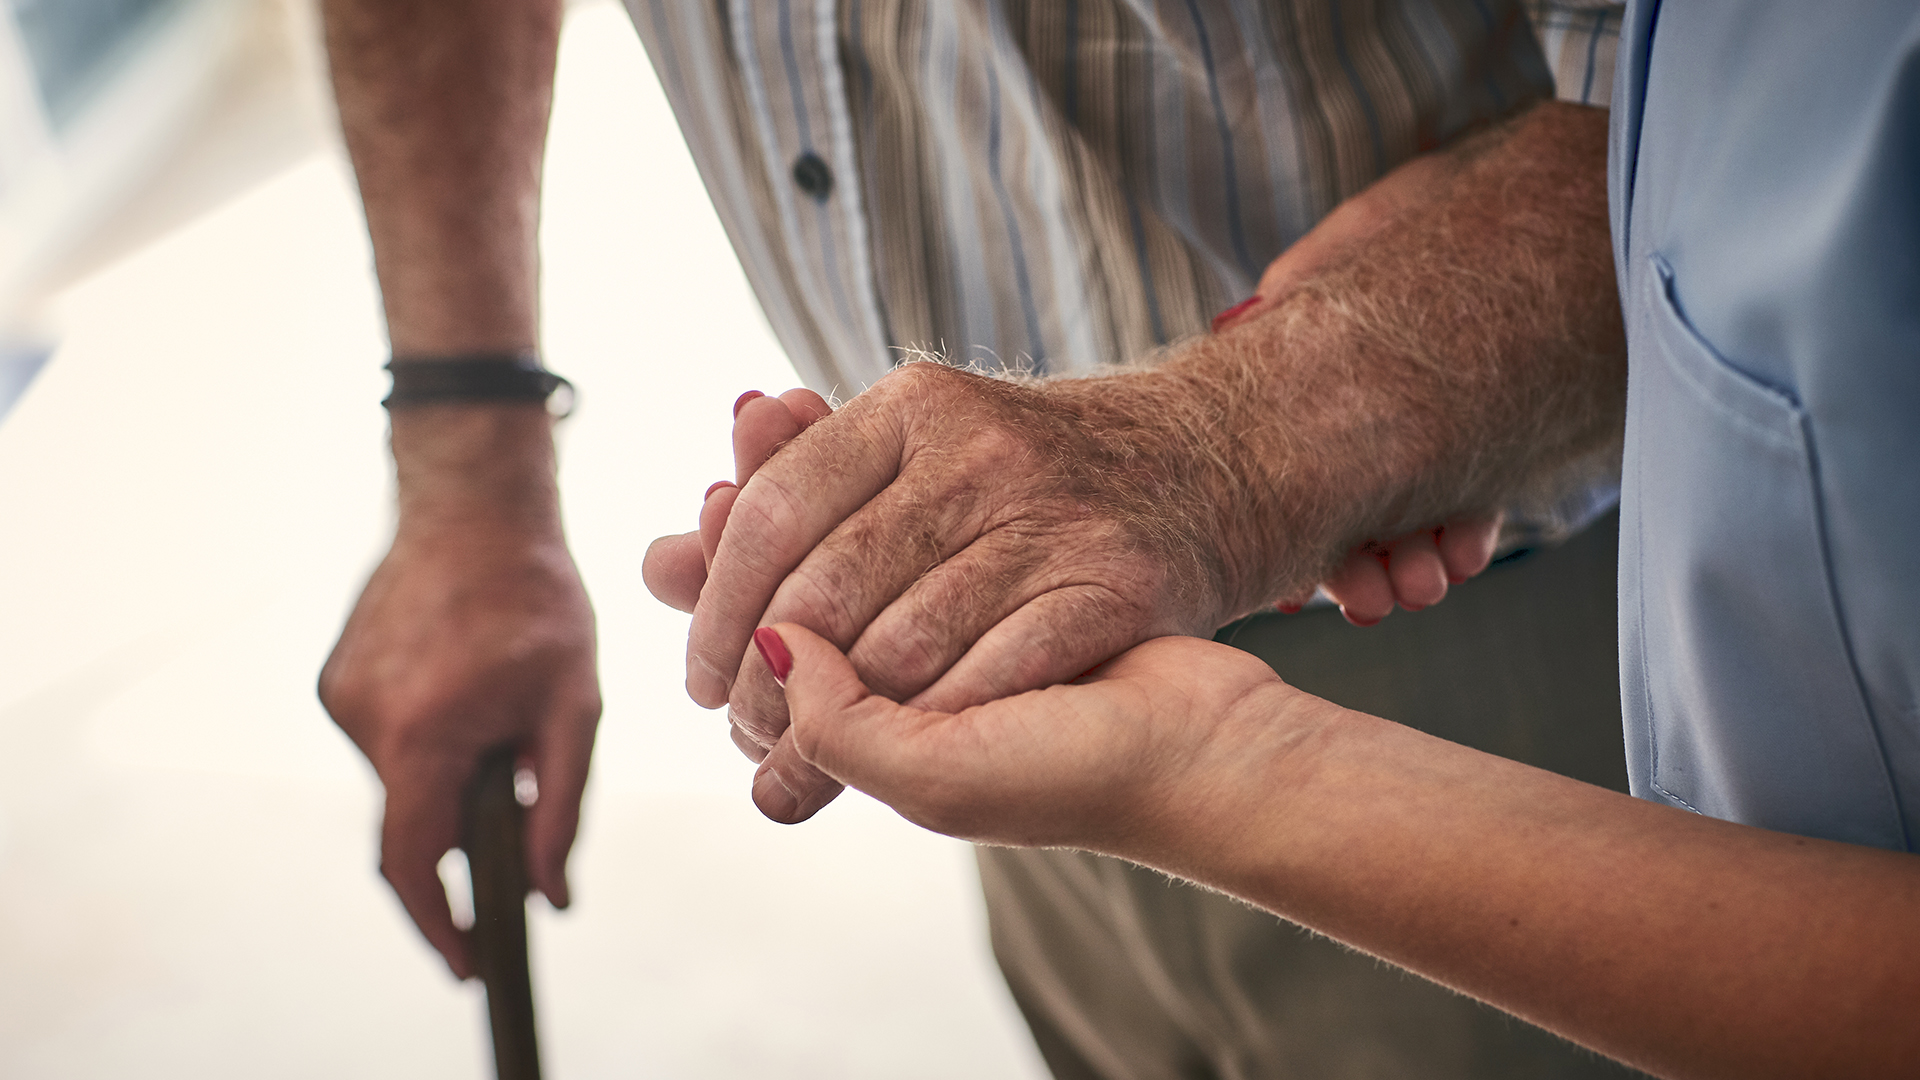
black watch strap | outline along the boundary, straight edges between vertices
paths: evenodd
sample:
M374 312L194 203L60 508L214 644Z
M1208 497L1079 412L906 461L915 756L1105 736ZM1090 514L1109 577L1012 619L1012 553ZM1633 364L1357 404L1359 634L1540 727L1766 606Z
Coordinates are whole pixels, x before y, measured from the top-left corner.
M544 403L556 418L572 413L576 391L567 379L544 368L536 352L473 354L439 357L393 358L386 366L392 377L392 390L382 404L391 410L410 406L463 402L515 402Z

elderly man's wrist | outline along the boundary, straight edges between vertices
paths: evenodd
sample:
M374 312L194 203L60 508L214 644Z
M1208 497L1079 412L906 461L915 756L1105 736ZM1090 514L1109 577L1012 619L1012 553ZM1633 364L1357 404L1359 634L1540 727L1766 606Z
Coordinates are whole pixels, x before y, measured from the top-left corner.
M1266 355L1283 347L1276 332L1256 345L1201 338L1150 375L1162 405L1156 422L1172 430L1168 438L1186 460L1180 464L1192 499L1196 530L1214 558L1222 609L1213 614L1222 622L1241 616L1316 580L1343 548L1339 543L1342 513L1337 470L1305 423L1307 404L1298 400L1301 388Z
M558 531L558 500L551 417L538 402L437 404L396 410L392 417L393 444L402 528L491 527L526 532Z

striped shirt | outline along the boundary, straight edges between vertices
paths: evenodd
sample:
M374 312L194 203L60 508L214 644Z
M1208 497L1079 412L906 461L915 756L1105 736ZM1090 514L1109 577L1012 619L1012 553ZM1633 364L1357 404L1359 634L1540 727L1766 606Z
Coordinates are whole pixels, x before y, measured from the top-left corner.
M1334 207L1398 164L1534 97L1605 101L1622 6L1576 0L675 0L626 0L716 207L774 331L810 387L849 397L919 350L993 369L1072 374L1130 362L1207 328L1212 314L1251 294L1264 267Z
M1614 63L1625 4L1596 0L1529 0L1524 4L1554 77L1556 95L1560 100L1606 107L1611 97Z

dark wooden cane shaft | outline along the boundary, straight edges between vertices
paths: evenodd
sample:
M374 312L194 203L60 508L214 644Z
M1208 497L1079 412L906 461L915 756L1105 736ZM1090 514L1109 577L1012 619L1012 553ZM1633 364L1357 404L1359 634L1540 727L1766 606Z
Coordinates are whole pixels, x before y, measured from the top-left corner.
M514 795L515 752L510 747L497 750L484 757L468 791L463 846L469 859L475 917L472 938L477 966L485 985L492 1035L498 1080L540 1080L540 1071L529 969L525 898L528 888L523 845L522 810Z

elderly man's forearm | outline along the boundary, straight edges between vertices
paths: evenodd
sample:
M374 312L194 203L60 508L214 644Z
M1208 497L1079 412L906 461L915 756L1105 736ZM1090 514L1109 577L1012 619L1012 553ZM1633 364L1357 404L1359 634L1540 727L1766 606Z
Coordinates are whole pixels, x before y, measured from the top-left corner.
M1458 511L1496 507L1549 483L1575 461L1605 454L1619 439L1624 419L1625 350L1606 219L1605 112L1549 103L1394 174L1360 197L1386 206L1384 221L1264 302L1258 317L1190 345L1154 375L1199 392L1175 396L1205 404L1193 417L1232 474L1217 499L1230 573L1246 606L1262 603L1325 574L1328 560L1358 542L1436 523Z
M562 6L557 0L328 0L324 4L328 48L344 135L358 175L394 349L399 354L432 354L531 347L537 339L537 233L540 178Z

